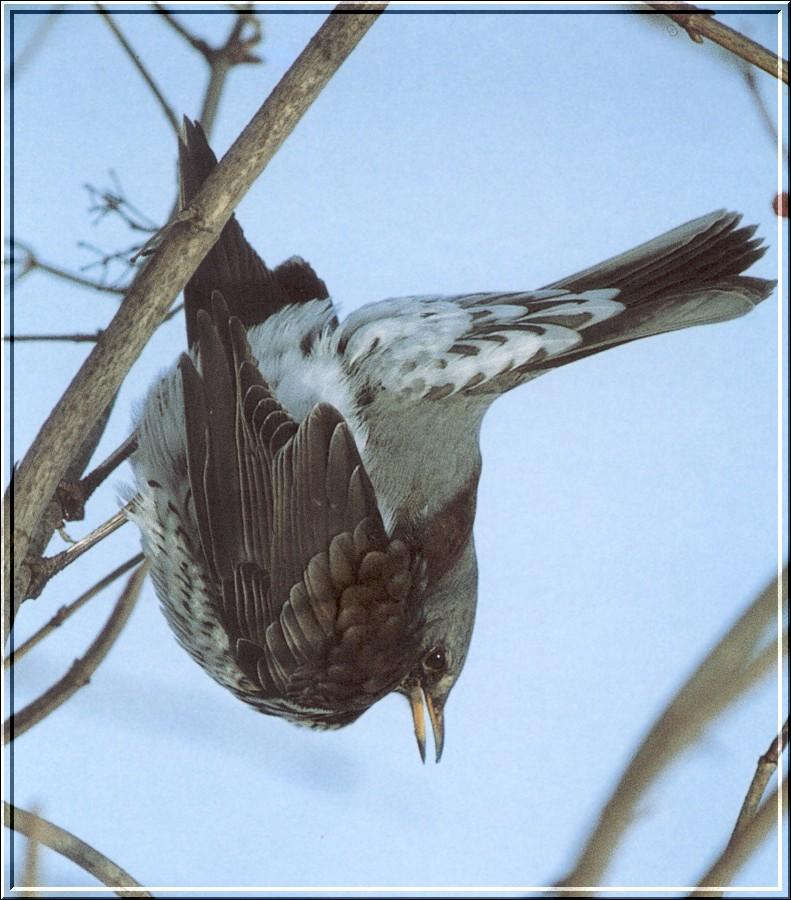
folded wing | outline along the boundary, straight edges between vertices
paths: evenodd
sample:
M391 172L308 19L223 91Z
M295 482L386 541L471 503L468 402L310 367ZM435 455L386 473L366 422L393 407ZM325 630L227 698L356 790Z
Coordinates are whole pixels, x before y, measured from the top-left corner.
M401 681L412 656L407 652L418 622L419 596L424 584L423 563L401 542L387 537L371 484L345 420L331 405L319 404L299 426L289 417L269 388L250 353L241 321L229 316L222 298L214 293L211 317L205 309L196 314L199 369L186 354L180 362L184 391L188 469L202 551L217 592L219 612L238 664L261 692L245 699L262 708L314 726L334 727L352 720Z

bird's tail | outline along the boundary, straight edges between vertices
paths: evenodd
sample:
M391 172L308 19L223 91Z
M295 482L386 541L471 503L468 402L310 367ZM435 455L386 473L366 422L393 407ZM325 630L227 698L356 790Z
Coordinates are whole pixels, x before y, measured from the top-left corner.
M621 314L585 329L583 343L565 356L545 364L549 368L640 338L693 326L729 320L745 314L770 295L777 281L740 275L765 254L766 249L760 238L753 238L757 226L737 227L742 219L739 214L720 210L693 220L611 259L547 286L572 290L576 293L604 288L618 288L617 300L626 307Z
M248 242L237 219L233 215L222 231L220 237L187 284L184 294L188 346L193 347L198 337L197 316L200 309L211 310L212 291L220 291L226 300L231 315L238 317L246 327L260 323L286 305L329 297L325 285L308 263L297 257L289 259L271 271ZM182 209L188 205L218 163L200 125L184 117L183 138L179 141L179 166Z

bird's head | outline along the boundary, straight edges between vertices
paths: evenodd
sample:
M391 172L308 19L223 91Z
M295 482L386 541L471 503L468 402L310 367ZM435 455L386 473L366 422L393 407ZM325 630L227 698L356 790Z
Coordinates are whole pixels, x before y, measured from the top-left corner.
M433 734L436 763L441 759L445 738L444 715L447 700L463 668L473 631L477 592L477 574L473 544L471 540L457 562L436 585L429 589L423 601L427 614L420 630L418 651L411 669L397 689L410 702L414 731L421 757L425 763L426 749L426 715L430 723Z

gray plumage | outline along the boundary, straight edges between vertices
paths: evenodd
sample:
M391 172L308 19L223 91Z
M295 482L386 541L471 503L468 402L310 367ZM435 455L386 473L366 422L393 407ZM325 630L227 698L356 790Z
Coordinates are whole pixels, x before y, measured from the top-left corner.
M478 437L483 414L500 394L558 366L642 337L738 317L770 295L775 282L741 275L765 250L736 214L717 210L612 259L536 291L401 298L364 306L339 323L323 282L296 257L271 272L247 243L233 219L185 291L191 352L151 390L139 426L139 449L133 460L139 497L131 516L139 525L164 613L181 643L216 680L262 711L321 728L347 724L391 689L409 695L422 754L422 704L427 706L440 756L444 706L468 655L477 598L477 571L472 532L481 462ZM216 162L199 128L187 122L181 160L184 203L188 202Z

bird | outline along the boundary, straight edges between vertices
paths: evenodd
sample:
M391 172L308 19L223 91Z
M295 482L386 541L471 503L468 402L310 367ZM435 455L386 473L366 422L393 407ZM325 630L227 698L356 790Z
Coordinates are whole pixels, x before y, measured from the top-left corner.
M383 697L395 691L408 699L419 753L425 762L428 714L437 762L444 751L446 702L463 669L472 637L477 601L477 564L473 533L481 459L479 433L485 413L500 395L560 366L645 337L741 317L770 295L777 282L743 274L767 249L737 214L718 209L610 259L536 290L404 297L367 304L340 320L325 284L301 257L292 257L270 270L249 243L234 216L184 289L187 350L148 392L137 422L138 447L132 459L136 490L127 515L138 525L163 613L179 642L210 676L256 710L313 728L332 729L350 724ZM185 119L179 146L181 204L186 207L218 162L200 125Z

